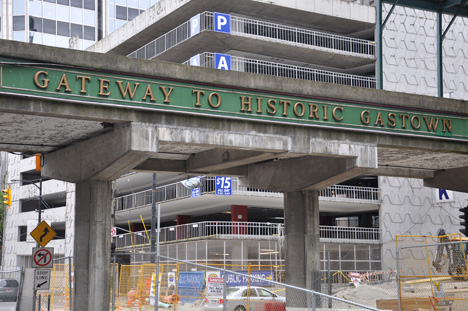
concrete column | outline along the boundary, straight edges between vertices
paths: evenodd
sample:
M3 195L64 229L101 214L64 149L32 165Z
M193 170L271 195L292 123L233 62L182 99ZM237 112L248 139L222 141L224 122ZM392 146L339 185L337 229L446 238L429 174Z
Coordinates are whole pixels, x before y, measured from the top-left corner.
M104 310L108 310L110 301L109 286L110 274L109 276L110 257L110 237L112 206L112 181L92 181L88 180L76 184L75 232L76 236L74 248L75 284L75 297L87 297L87 299L74 299L74 311Z
M318 191L293 191L284 193L285 237L285 242L286 283L292 285L317 291L320 291L320 279L319 214ZM307 307L309 297L300 292L287 290L286 294L288 307Z

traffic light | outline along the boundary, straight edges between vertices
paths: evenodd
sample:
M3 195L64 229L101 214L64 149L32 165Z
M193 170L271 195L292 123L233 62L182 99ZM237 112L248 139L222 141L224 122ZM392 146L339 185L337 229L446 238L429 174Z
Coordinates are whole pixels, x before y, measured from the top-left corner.
M466 236L468 236L467 234L468 232L468 206L464 207L459 209L459 210L461 213L461 215L459 216L461 220L460 222L460 226L462 227L459 231L465 235Z
M4 201L2 202L10 207L11 207L12 203L11 193L11 189L8 185L7 189L4 189L3 191L3 195Z

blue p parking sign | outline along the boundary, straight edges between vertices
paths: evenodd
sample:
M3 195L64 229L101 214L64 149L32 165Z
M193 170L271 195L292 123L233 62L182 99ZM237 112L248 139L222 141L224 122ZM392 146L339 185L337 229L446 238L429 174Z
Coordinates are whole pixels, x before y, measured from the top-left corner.
M214 31L219 32L228 33L229 35L230 31L230 25L231 21L230 16L229 14L224 14L215 12L214 15Z

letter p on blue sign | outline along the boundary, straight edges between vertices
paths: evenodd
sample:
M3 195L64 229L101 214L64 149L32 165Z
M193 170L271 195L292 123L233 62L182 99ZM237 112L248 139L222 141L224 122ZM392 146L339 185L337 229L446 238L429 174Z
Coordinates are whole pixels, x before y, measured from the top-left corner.
M214 15L214 31L218 32L229 33L230 33L230 22L231 24L230 15L228 14L224 14L215 12Z

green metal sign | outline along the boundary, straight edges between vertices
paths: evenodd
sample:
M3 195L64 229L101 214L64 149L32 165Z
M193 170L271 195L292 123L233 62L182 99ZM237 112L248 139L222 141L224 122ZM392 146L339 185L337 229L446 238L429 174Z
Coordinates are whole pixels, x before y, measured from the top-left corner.
M161 110L171 112L197 114L228 118L235 118L291 124L393 134L464 140L468 140L467 116L460 116L447 113L425 112L403 108L386 107L369 104L318 99L301 95L256 91L225 87L213 87L195 83L171 81L167 80L77 69L65 69L47 65L41 66L15 63L10 59L0 59L2 63L0 70L0 92L5 93L71 101L85 104L108 105L139 109Z

